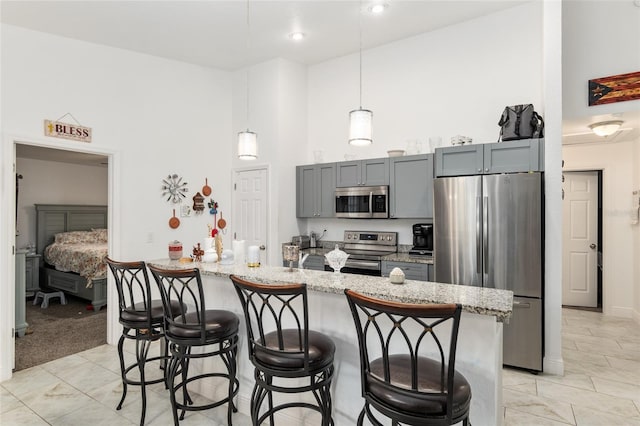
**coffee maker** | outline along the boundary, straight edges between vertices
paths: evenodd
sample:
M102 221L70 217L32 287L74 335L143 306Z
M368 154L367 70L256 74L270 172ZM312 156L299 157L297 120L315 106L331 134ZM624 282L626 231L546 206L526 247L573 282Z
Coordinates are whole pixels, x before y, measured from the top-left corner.
M414 224L412 228L413 238L413 248L409 251L409 255L422 256L433 256L433 225L424 223L422 224Z

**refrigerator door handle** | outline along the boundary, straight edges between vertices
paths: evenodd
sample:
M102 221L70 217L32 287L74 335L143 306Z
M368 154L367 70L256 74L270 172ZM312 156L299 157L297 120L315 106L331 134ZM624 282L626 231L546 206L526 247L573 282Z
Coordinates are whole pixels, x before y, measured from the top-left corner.
M476 263L477 273L480 274L482 273L482 253L481 238L482 234L481 225L481 197L476 197Z
M488 274L489 251L488 248L488 197L484 197L483 208L483 227L482 231L483 245L484 272L484 274Z
M369 195L369 212L371 217L373 217L374 212L373 211L373 192L370 192Z

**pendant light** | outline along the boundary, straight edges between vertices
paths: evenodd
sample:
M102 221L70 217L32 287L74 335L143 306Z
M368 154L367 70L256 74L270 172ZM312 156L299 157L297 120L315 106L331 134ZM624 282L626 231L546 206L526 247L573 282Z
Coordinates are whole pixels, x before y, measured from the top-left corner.
M359 93L360 107L356 110L349 111L349 144L356 146L366 146L372 144L372 111L362 108L362 21L362 2L360 2L359 19L358 23L359 25Z
M246 73L246 118L247 130L238 133L238 158L242 160L253 160L257 159L257 133L249 131L249 66L247 66ZM247 44L247 52L250 53L250 19L249 0L247 0L246 7Z

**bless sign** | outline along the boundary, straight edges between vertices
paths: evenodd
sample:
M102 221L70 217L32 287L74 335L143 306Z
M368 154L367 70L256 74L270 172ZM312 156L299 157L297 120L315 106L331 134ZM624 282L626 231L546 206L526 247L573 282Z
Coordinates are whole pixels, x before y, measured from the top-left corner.
M44 120L44 126L45 136L61 138L86 142L91 142L91 128L78 125L74 125L57 121Z

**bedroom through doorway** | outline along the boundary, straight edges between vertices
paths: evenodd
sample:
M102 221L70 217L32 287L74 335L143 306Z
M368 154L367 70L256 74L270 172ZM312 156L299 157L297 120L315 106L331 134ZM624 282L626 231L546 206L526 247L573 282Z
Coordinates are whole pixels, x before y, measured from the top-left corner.
M109 194L109 156L16 143L15 147L16 169L16 222L15 236L16 258L24 256L25 271L16 270L16 277L25 274L24 305L19 306L23 299L16 296L16 312L23 310L27 327L15 337L15 372L107 343L106 270L102 271L97 261L87 260L79 261L80 257L89 255L82 253L65 254L45 259L45 247L59 239L62 244L84 242L91 245L104 242L106 254L107 217ZM39 290L46 293L63 291L66 304L58 297L52 297L44 304L41 296L36 299ZM93 290L87 289L85 275L93 278ZM44 227L49 234L43 236ZM51 264L59 261L68 263Z

